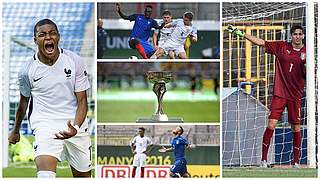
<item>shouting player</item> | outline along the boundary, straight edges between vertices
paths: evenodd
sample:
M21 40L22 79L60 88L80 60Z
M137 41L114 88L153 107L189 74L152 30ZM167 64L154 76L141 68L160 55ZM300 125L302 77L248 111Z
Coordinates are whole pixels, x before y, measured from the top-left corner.
M158 29L162 29L164 25L164 22L163 24L159 26L157 22L153 19L151 18L152 10L152 6L148 5L145 7L144 14L135 14L127 16L122 13L121 11L120 4L116 2L116 9L121 18L131 21L135 21L133 28L130 35L129 46L133 49L137 49L138 53L142 56L143 59L147 59L151 57L154 53L155 51L151 44L148 41L149 38L151 34L151 29L153 28Z
M161 48L160 50L159 47L164 46L164 45L171 36L171 32L172 33L174 28L173 27L169 27L167 28L163 28L158 30L153 33L153 44L155 49L158 50L158 48L160 52L157 52L160 54L164 54L164 50ZM163 10L162 16L163 20L160 22L163 23L168 24L172 22L172 15L170 11L169 10L165 10L164 12ZM169 51L168 54L168 55L170 59L174 59L174 57L175 55L173 51ZM158 37L159 33L160 35L159 41L158 41ZM156 43L158 42L158 44Z
M147 154L149 153L151 146L153 146L153 144L150 138L149 138L144 135L145 131L145 128L141 127L140 127L138 133L139 131L139 135L135 136L133 139L131 143L131 150L134 156L133 163L132 177L133 179L136 175L137 166L141 168L140 174L140 177L143 178L144 176L144 167L146 163Z
M57 162L66 159L69 163L74 177L91 177L91 140L87 131L88 125L85 121L87 110L87 98L86 91L90 86L84 62L79 56L72 52L59 47L60 34L56 24L52 21L48 19L41 19L34 27L34 41L38 48L36 53L22 67L19 74L20 99L18 108L16 114L16 120L12 131L8 138L10 143L14 144L20 141L20 136L19 131L29 103L29 118L31 127L34 131L35 139L34 145L35 157L35 162L37 169L37 177L42 178L54 178L56 173Z
M174 164L170 169L170 177L174 178L179 177L189 177L187 170L187 163L185 155L185 148L191 149L191 144L189 144L188 140L185 138L181 136L183 134L184 130L181 126L177 126L176 129L175 129L172 131L174 135L175 136L171 142L171 147L169 148L162 147L162 149L159 149L159 152L163 153L170 152L174 152L175 159L175 163Z
M183 19L179 19L175 20L171 23L165 25L164 27L166 28L173 27L174 29L172 33L171 32L171 37L162 45L159 44L159 48L158 49L152 57L153 58L157 58L161 57L164 53L168 54L171 50L172 51L176 54L174 55L177 56L181 59L186 59L187 57L184 47L185 42L188 36L189 37L190 37L192 42L197 42L197 29L192 25L193 13L191 12L185 12L183 16Z
M301 134L300 130L301 112L301 99L303 95L306 75L305 62L306 64L306 49L303 43L304 35L304 29L299 25L292 26L290 31L292 39L292 42L276 41L266 41L246 34L231 25L228 28L232 33L245 38L254 44L265 47L265 52L276 56L276 65L273 95L270 108L270 112L268 124L263 136L261 166L263 167L267 167L267 155L273 133L278 121L279 121L284 110L287 106L288 114L288 121L291 125L293 136L293 159L292 163L294 168L299 168L299 162L301 147Z

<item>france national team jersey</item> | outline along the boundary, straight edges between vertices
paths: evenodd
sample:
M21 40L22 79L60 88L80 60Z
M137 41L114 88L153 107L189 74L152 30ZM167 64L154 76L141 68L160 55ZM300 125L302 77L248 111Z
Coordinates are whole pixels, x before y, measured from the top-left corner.
M131 32L130 39L134 38L138 38L143 41L148 41L149 38L151 34L151 29L156 26L157 26L157 22L154 19L150 18L144 18L146 17L142 14L134 14L129 16L129 20L131 21L135 21L133 28Z
M30 118L31 128L36 129L46 127L50 127L50 129L62 127L66 126L67 120L74 120L77 108L77 100L74 92L79 92L87 90L90 86L84 61L76 54L68 50L60 49L60 54L56 62L51 67L41 62L38 58L37 53L28 61L23 65L19 73L19 79L20 93L26 97L32 97L33 103L32 102L33 108ZM81 126L81 128L85 126Z
M190 143L185 138L181 136L178 136L176 137L172 140L171 145L174 151L175 160L182 159L186 158L185 157L185 150L186 146Z

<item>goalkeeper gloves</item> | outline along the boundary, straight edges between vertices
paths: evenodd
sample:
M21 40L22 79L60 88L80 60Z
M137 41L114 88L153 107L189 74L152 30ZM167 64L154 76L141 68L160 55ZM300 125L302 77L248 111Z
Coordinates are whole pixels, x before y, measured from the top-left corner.
M242 38L245 36L245 33L235 27L231 25L228 25L228 28L227 28L229 32Z

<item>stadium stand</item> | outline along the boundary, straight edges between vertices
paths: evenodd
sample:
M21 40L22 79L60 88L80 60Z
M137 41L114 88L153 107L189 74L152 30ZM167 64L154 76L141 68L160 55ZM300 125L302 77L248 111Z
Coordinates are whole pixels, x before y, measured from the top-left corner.
M97 128L97 135L98 133L97 144L100 145L123 145L125 146L130 144L130 140L137 134L137 129L142 125L129 126L105 125L99 125ZM192 144L201 145L220 145L220 126L200 125L187 125L183 127L186 133L182 136L186 136L189 130L192 129L189 134L188 139ZM158 126L152 125L154 126L149 126L145 127L146 129L146 135L152 138L154 142L157 142L157 144L162 144L164 145L169 143L173 136L172 131L176 126Z

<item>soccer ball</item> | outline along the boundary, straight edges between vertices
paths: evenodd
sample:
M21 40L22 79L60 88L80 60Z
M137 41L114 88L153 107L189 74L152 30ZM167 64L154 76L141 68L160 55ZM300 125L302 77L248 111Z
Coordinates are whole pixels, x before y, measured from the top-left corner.
M138 59L138 57L134 56L130 56L129 59L133 59L134 60Z

